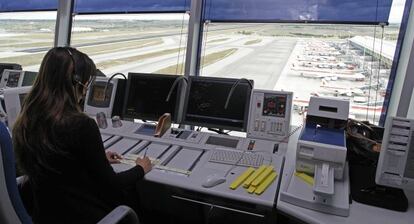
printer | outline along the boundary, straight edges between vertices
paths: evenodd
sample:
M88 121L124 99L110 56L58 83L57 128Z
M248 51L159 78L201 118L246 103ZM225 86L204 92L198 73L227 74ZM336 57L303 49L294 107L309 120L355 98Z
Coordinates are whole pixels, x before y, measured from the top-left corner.
M296 158L296 171L303 172L313 175L315 180L314 190L315 194L328 196L334 194L334 180L343 180L347 151L346 144L346 135L345 130L349 113L349 101L337 99L316 97L311 97L306 118L306 122L301 132L298 140Z
M287 167L287 184L281 187L281 192L280 196L281 200L295 205L326 213L342 216L349 216L349 176L347 171L346 156L347 152L346 143L346 134L345 130L349 113L350 104L348 100L320 97L311 97L305 123L302 129L298 140L296 154L296 160L292 167Z

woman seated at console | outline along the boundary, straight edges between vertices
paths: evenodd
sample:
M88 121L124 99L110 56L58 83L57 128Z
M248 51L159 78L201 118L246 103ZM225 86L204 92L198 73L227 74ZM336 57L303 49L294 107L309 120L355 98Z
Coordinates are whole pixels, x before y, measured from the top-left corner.
M66 48L58 47L50 50L43 59L38 75L30 92L25 99L21 112L13 128L13 142L19 167L28 178L33 192L33 205L32 218L35 223L96 223L118 205L128 204L126 200L132 198L126 194L126 189L136 186L137 181L143 178L144 174L150 171L151 165L149 158L136 159L136 166L126 171L116 174L109 163L118 163L119 155L109 152L105 153L99 130L95 121L82 112L80 102L82 102L89 84L93 81L96 73L96 67L92 60L85 54L73 48Z

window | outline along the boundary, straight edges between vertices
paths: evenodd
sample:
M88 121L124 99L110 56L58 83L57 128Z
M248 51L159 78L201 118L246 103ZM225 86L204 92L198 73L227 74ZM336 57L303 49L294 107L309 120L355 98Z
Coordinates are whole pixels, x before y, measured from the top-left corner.
M294 94L292 120L292 124L301 124L305 115L310 96L325 96L349 99L351 103L350 117L371 122L378 123L383 108L384 100L396 48L405 1L395 1L390 15L390 24L386 26L372 25L314 24L292 23L233 23L205 22L204 27L202 52L199 58L200 62L199 75L207 76L254 79L256 88L263 89L292 91Z
M126 74L130 72L173 74L184 74L185 53L187 38L187 31L189 15L185 13L176 13L172 14L130 14L126 15L114 14L76 15L73 22L71 47L74 47L87 54L93 59L99 69L108 76L118 72Z
M56 15L56 11L50 12L32 12L0 13L0 63L16 63L22 65L23 70L32 71L38 71L43 57L49 49L53 47L54 42Z

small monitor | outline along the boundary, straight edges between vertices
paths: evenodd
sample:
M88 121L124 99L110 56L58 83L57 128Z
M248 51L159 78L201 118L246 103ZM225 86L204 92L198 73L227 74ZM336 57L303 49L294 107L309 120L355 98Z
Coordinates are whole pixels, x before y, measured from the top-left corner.
M414 120L396 117L388 117L386 121L385 130L381 147L380 156L378 162L375 180L377 184L381 185L410 190L414 190Z
M89 115L94 116L98 115L96 113L104 112L107 118L114 116L121 116L122 112L122 108L124 103L124 97L126 81L127 80L114 78L108 83L108 77L96 77L95 81L91 84L86 94L86 98L84 106L84 112Z
M19 86L19 82L20 78L22 75L23 71L19 70L13 70L5 69L3 72L3 74L0 81L0 88L14 88Z
M234 83L238 81L238 79L233 79L210 77L190 77L187 89L186 100L184 107L184 119L183 123L193 125L230 130L241 131L246 131L251 89L247 82L240 82L238 86L236 86L228 104L227 109L224 108L231 89Z
M5 89L4 92L4 100L7 116L8 126L11 130L21 110L25 98L30 91L31 90L31 86L27 86L29 87L22 87Z
M106 86L106 81L97 81L92 85L91 85L89 93L88 102L87 100L88 105L92 105L96 107L109 107L110 102L112 93L113 91L113 85L114 84L110 83Z
M124 108L123 117L127 119L137 119L157 121L159 117L166 113L170 113L171 115L172 121L176 122L177 120L176 112L177 108L179 86L176 86L170 97L168 103L166 100L174 81L180 76L176 75L148 74L139 73L129 73L128 76L127 88Z
M38 73L36 72L28 71L24 71L22 75L21 80L22 80L20 85L18 86L32 86L36 78Z
M22 69L21 65L12 63L0 63L0 80L3 74L4 70L8 69L9 70L20 70Z

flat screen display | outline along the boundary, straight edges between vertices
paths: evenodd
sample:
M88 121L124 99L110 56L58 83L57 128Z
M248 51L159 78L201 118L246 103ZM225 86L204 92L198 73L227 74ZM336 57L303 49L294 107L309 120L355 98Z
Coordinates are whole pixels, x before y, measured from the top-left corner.
M237 82L237 79L218 78L208 77L191 77L189 83L187 90L187 98L184 111L184 123L201 126L231 130L245 131L247 123L248 108L250 100L250 96L251 90L249 84L241 81L238 86L236 86L229 102L227 109L224 108L230 91L234 83Z
M262 113L263 116L280 117L285 117L286 113L286 107L287 99L286 95L270 94L264 94L263 108Z
M176 121L176 105L179 86L176 86L171 95L168 102L166 100L170 90L174 82L179 76L175 75L150 74L138 73L129 73L128 77L126 97L124 109L124 118L148 120L157 121L159 117L166 113L170 113L173 121Z
M87 103L91 106L104 108L110 106L111 99L113 88L113 84L109 83L107 87L106 86L106 82L102 81L95 81L90 90ZM106 91L105 88L105 86L106 87Z
M37 74L37 72L33 72L28 71L24 72L24 74L22 82L22 86L32 86L36 78Z

